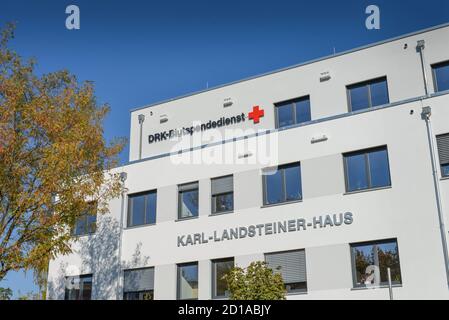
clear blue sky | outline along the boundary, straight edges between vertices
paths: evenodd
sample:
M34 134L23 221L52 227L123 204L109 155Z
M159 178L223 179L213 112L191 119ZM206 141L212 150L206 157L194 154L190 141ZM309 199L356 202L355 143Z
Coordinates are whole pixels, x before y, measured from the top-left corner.
M0 0L0 26L9 21L17 21L16 38L12 45L22 56L38 58L38 72L44 73L66 68L83 80L94 80L98 101L110 103L112 110L105 124L105 135L107 139L117 136L129 137L129 109L141 106L199 90L233 81L331 54L334 48L338 52L432 26L449 22L449 0L405 1L401 0L291 1L236 0L146 1L66 0L50 1ZM371 4L379 5L381 13L381 30L369 30L365 29L365 8ZM78 5L81 12L81 30L67 30L65 26L65 7L70 4ZM11 274L1 286L8 286L23 293L33 289L31 275L25 279L21 274ZM128 152L127 148L121 155L122 162L127 162Z

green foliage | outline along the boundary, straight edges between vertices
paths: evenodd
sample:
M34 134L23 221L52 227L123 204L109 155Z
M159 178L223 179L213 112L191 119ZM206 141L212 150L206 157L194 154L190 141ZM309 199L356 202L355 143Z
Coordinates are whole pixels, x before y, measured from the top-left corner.
M4 288L0 287L0 300L10 300L12 296L13 293L11 289L9 288Z
M245 270L239 267L232 268L225 277L230 293L230 300L285 300L286 291L284 283L281 275L272 271L268 266L266 262L259 261L251 263Z
M103 122L109 111L109 106L97 104L93 84L89 82L79 83L75 76L65 70L42 75L35 72L35 61L26 61L7 45L13 37L14 25L8 25L0 34L0 281L11 271L32 270L36 272L36 281L41 289L45 287L48 261L57 256L72 253L70 244L73 239L71 229L81 215L88 210L92 201L98 204L97 210L99 214L107 212L109 200L119 195L121 190L119 175L110 171L118 162L118 156L124 145L124 141L120 139L109 144L105 140L103 134Z

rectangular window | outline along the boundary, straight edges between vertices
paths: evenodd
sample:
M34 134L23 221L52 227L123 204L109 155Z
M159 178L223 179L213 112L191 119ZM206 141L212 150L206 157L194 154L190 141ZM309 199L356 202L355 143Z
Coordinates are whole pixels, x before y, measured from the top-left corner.
M346 192L352 192L391 186L390 173L387 148L385 147L378 148L365 150L344 154L344 161L346 181Z
M276 128L288 127L295 124L299 124L311 121L310 99L308 95L307 97L303 97L275 104Z
M65 286L65 300L91 300L92 284L92 275L71 276L66 277Z
M177 294L178 300L189 300L198 299L198 262L193 262L195 263L179 264L177 267L178 278L177 285Z
M211 186L212 208L212 214L229 212L233 211L234 207L233 184L233 176L228 176L226 177L216 178L211 180Z
M357 287L365 287L368 285L388 285L388 280L387 269L390 268L392 284L401 284L401 276L399 256L397 241L395 240L387 240L363 243L351 244L351 250L353 270L354 286Z
M141 225L156 224L157 194L157 190L152 191L128 196L128 227L132 227Z
M294 164L283 165L276 168L265 170L263 174L264 200L264 205L270 205L300 200L302 199L301 171L299 162Z
M432 66L433 74L435 89L436 92L440 92L442 91L449 90L449 61L447 61L442 63L436 64Z
M440 135L436 137L437 141L438 151L440 164L441 168L441 172L443 177L449 177L449 133L447 134Z
M212 276L213 281L212 285L213 299L227 298L229 296L229 292L227 282L224 278L228 273L234 266L234 258L224 259L216 260L212 261Z
M198 182L191 183L178 186L178 219L185 219L199 216L198 215L199 199L199 189Z
M388 104L389 102L389 98L387 81L386 77L376 79L367 81L353 85L347 86L347 92L350 112L355 111L371 108L376 106Z
M82 236L91 234L95 233L96 229L97 209L97 203L95 202L91 202L93 203L89 203L89 209L80 216L77 220L72 232L74 236Z
M282 252L265 254L265 260L273 272L281 274L288 293L296 293L307 292L306 262L305 250L296 250L294 251Z
M154 296L154 268L146 268L142 269L124 270L124 287L123 300L153 300Z

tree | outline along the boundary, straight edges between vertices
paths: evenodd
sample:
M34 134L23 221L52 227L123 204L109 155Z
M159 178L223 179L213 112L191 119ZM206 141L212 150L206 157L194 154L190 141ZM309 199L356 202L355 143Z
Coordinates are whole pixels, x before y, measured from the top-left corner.
M11 289L10 288L6 288L0 287L0 300L10 300L11 298L13 293Z
M285 300L286 291L282 276L278 273L274 273L272 269L269 268L266 262L257 261L259 262L253 262L245 269L238 267L233 268L224 276L227 282L230 293L230 300Z
M117 139L107 145L103 136L102 123L109 110L108 105L99 105L95 98L93 84L89 82L79 83L74 75L65 70L39 76L35 74L35 64L33 60L25 61L15 52L7 46L14 35L14 26L10 24L1 32L0 41L0 281L12 270L36 270L41 287L45 287L45 275L49 260L57 255L70 253L71 229L75 224L77 219L88 209L92 202L97 204L97 210L99 214L107 212L107 201L119 195L121 187L118 174L114 174L109 170L118 164L118 156L124 145L124 139Z

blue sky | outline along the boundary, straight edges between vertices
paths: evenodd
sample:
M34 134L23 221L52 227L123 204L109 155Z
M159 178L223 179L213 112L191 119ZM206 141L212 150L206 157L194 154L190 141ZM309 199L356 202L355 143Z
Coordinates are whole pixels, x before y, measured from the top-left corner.
M142 1L133 0L121 1L91 0L87 1L43 0L38 1L14 0L0 0L0 26L9 21L17 21L16 39L11 44L23 57L35 57L38 61L37 72L44 73L66 68L78 76L79 80L94 81L99 102L108 102L112 110L105 123L105 135L108 140L114 137L129 137L129 110L166 99L211 87L332 54L334 49L338 52L443 23L449 22L449 0L405 1L401 0L289 1L240 0ZM8 286L23 293L35 289L30 275L26 278L20 273L10 275L0 286ZM65 26L65 8L72 3L78 5L81 13L81 30L67 30ZM367 30L365 26L365 8L371 4L379 5L381 17L381 30ZM121 154L121 160L124 164L128 158L128 147Z

